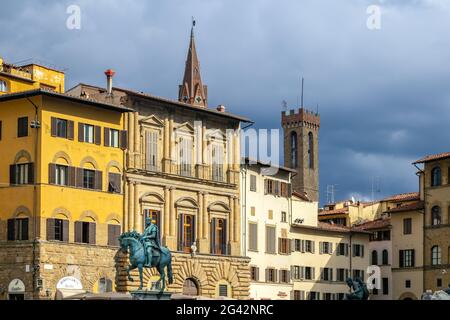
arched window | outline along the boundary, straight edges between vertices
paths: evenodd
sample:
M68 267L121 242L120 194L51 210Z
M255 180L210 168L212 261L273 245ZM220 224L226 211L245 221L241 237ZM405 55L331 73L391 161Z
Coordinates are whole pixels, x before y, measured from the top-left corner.
M290 140L291 152L291 166L292 168L296 168L298 165L298 149L297 134L294 130L293 132L291 132Z
M187 278L184 282L183 287L183 293L184 295L193 296L197 296L199 295L199 291L197 283L194 279L190 278Z
M308 137L308 150L309 164L309 168L312 169L314 168L314 140L313 133L311 132L309 132Z
M431 186L440 186L441 184L441 169L440 167L436 167L432 169L431 174L432 178L431 182Z
M382 252L382 263L383 265L387 265L389 264L388 251L389 250L384 249Z
M372 253L372 265L378 265L378 255L376 250L373 250Z
M439 246L433 246L431 249L431 258L432 265L440 265L441 263L441 250Z
M7 84L5 81L1 80L0 81L0 92L6 92L8 91Z
M432 225L440 225L441 223L441 210L439 206L434 206L432 209L432 222L431 220Z

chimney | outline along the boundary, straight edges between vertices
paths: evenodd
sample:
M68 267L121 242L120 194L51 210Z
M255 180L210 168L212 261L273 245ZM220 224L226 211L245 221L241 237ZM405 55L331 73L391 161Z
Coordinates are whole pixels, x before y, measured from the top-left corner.
M109 69L105 71L105 74L107 78L107 95L110 96L112 95L112 78L114 77L115 73L112 69Z
M218 105L217 107L217 111L221 112L225 112L226 108L224 105Z

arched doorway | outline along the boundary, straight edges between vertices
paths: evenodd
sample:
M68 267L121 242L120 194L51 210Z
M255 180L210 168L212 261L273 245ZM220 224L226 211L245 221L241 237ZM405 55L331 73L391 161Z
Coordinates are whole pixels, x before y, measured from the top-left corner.
M25 290L25 286L23 281L19 279L15 279L10 282L10 283L8 287L8 299L11 300L24 300Z
M194 279L190 278L188 278L184 281L183 288L183 295L194 296L198 296L199 294L199 289L197 283Z

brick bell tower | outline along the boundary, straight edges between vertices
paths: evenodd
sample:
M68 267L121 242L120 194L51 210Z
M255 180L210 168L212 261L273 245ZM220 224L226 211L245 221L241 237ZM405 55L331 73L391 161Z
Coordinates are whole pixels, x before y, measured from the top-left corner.
M282 125L284 133L284 162L286 167L292 168L297 170L297 174L293 178L293 190L303 192L305 192L312 201L319 201L319 176L318 137L320 125L320 117L318 113L307 110L301 107L298 111L290 110L288 114L284 111L282 113Z

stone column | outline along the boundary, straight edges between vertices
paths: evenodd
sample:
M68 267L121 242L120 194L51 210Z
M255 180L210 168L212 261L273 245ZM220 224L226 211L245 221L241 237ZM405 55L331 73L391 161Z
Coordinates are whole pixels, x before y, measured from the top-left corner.
M198 212L198 220L196 224L197 226L197 238L199 239L203 238L203 196L203 192L198 192L198 196L197 201L199 205Z
M234 204L233 197L229 197L229 206L231 211L230 211L229 215L229 219L228 238L230 243L233 243L235 238L234 227Z
M123 189L124 193L124 204L123 213L124 211L123 217L123 221L122 232L129 231L128 217L129 215L129 206L128 208L129 202L129 197L128 182L125 180Z
M173 251L177 250L177 242L176 231L177 223L174 205L174 187L168 187L168 204L167 204L169 216L168 229L168 233L165 238L165 244L169 249Z
M134 228L134 185L130 180L128 183L128 228L129 230L133 230Z
M141 161L140 162L141 157L140 148L141 144L139 124L139 117L138 112L134 112L134 149L135 167L138 168L142 168Z
M208 197L208 193L205 192L203 196L203 209L202 213L203 217L203 238L208 239L209 237L209 220L207 208Z
M129 167L133 168L135 167L134 160L134 113L129 111L128 116L128 163Z
M169 220L170 208L170 202L169 189L168 187L164 187L164 214L164 220L163 218L164 223L163 228L163 232L162 236L165 237L168 235L169 235L169 224L170 218Z
M143 232L142 225L142 216L140 208L139 195L138 189L139 184L135 183L134 184L134 217L135 215L134 222L135 230L141 233Z
M170 144L171 136L170 138L171 133L170 128L170 122L169 117L166 117L164 121L164 141L163 162L163 166L162 170L166 173L170 173L170 168L171 164L170 157Z
M234 197L234 218L235 216L234 223L234 241L239 244L240 243L241 233L241 225L240 208L239 197Z
M198 202L199 206L198 211L198 223L197 221L198 229L198 252L201 253L205 253L205 254L209 253L209 237L205 233L205 229L208 222L208 217L205 198L205 192L198 192Z

